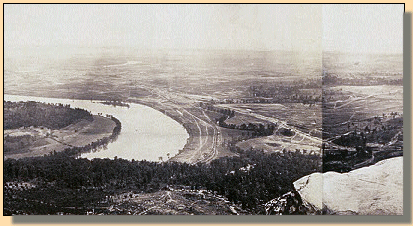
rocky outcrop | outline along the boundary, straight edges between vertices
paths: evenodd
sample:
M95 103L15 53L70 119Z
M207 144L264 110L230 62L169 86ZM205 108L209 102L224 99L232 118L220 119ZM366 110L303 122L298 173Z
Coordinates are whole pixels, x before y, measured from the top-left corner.
M266 203L264 206L266 215L312 215L321 214L321 211L317 211L314 207L303 202L298 192L294 190L287 193Z
M324 214L355 215L403 215L403 157L396 157L381 161L371 166L358 169L345 173L328 172L324 173L315 173L301 178L293 183L296 190L300 195L304 206L311 206L318 210L322 210Z

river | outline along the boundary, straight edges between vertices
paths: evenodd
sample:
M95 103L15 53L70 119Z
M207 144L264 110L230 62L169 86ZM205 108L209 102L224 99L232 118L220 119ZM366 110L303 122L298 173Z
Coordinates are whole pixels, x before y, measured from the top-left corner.
M89 111L96 116L99 113L112 115L121 121L122 125L122 129L116 141L108 144L106 148L96 152L84 153L79 157L88 159L99 158L108 158L113 159L114 157L131 160L138 160L159 161L159 157L166 161L168 153L171 157L177 154L179 150L183 148L186 143L189 136L184 127L173 119L154 109L144 105L129 103L130 107L124 107L105 105L98 102L87 100L77 100L26 96L8 95L4 94L4 100L17 102L20 101L33 101L47 103L54 103L69 104L73 108L81 108Z

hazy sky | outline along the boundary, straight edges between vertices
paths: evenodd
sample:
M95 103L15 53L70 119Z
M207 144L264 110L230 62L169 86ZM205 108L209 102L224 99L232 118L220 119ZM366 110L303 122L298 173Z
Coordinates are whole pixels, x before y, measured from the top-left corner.
M404 6L401 4L366 4L357 5L351 4L338 5L331 4L323 6L323 48L326 50L334 50L350 52L379 52L402 53L403 49L403 20Z
M72 45L95 46L117 45L144 48L210 48L214 49L301 50L320 51L323 45L326 50L369 51L373 50L392 51L402 51L402 23L403 5L363 5L359 6L347 5L236 5L42 5L8 5L4 6L4 27L5 47L41 45L40 46Z

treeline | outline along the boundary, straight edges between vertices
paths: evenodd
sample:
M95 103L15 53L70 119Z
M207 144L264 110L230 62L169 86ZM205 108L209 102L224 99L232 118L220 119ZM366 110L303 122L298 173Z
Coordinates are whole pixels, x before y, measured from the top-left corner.
M277 125L276 125L272 123L265 125L261 123L257 124L251 123L246 124L244 123L240 125L225 122L226 120L231 118L235 116L235 111L233 110L223 108L219 108L207 103L202 103L201 101L200 106L207 110L222 114L222 116L217 118L215 118L215 120L219 126L224 128L242 130L251 131L251 133L252 137L261 136L267 136L272 135Z
M70 108L70 105L56 104L49 104L39 103L31 101L27 102L8 102L4 102L5 106L5 113L7 107L7 117L5 115L5 122L7 118L9 128L18 128L23 127L19 123L20 117L15 117L17 115L29 118L23 122L24 127L34 126L37 127L44 127L52 129L56 129L65 127L81 119L85 119L93 121L93 117L88 111L78 108ZM106 117L115 122L115 126L110 136L102 138L85 146L79 147L71 147L65 148L62 152L58 153L55 151L50 152L50 155L54 155L77 156L83 153L94 151L106 146L109 143L115 141L121 131L121 123L118 119L111 115L106 114ZM5 152L19 148L22 149L34 140L30 135L18 136L10 136L6 135L4 138L5 142ZM44 116L49 116L51 120L46 120ZM55 120L62 120L62 122L58 122ZM70 115L72 112L74 116ZM68 118L70 120L63 120Z
M396 117L398 112L392 112L387 116L391 119L382 122L382 118L377 116L373 118L359 122L357 122L355 126L354 123L348 124L348 129L353 129L353 131L347 133L336 137L332 142L345 148L334 148L328 145L323 144L323 170L328 171L347 172L356 168L372 164L383 159L403 155L403 135L402 131L403 125L403 117ZM347 150L346 147L352 148L354 150ZM383 119L385 116L383 113Z
M357 149L357 151L353 151L342 148L328 147L330 146L324 147L323 145L323 160L322 158L323 166L323 172L333 171L341 173L348 172L354 169L353 167L357 164L362 163L360 162L366 161L372 158L372 151L367 149Z
M266 90L274 92L278 92L275 90L281 87L285 87L281 89L287 90L291 90L310 89L321 89L322 87L322 80L318 78L316 79L300 79L292 81L284 82L279 82L275 85L267 83L256 84L250 86L249 90Z
M4 115L4 129L14 129L24 127L45 127L51 129L58 129L66 127L83 119L93 121L93 117L91 113L83 109L77 108L71 108L70 105L56 104L48 104L31 101L25 102L16 102L4 101L4 107L3 111Z
M229 124L225 122L226 118L222 117L218 119L218 123L221 127L225 128L243 130L247 131L251 131L253 137L258 136L268 136L272 135L276 127L276 125L271 123L272 124L269 124L265 125L261 123L257 124L251 123L246 124L244 123L240 125L233 124Z
M110 100L112 101L107 101L99 102L105 105L110 105L115 107L117 106L130 108L130 105L119 100Z
M20 213L39 214L52 214L69 211L67 207L73 207L78 210L77 214L82 214L98 205L102 205L102 201L107 196L126 191L141 192L155 192L169 185L178 185L189 186L193 189L206 189L227 197L230 201L241 204L245 208L254 213L263 213L262 204L293 189L292 182L305 175L321 170L321 163L320 156L312 155L304 155L298 152L290 152L267 154L255 150L243 151L236 149L239 155L238 157L228 157L215 160L208 164L191 165L186 163L168 162L129 161L121 159L77 159L63 155L54 155L45 157L21 159L17 160L11 159L4 160L4 182L15 181L32 181L37 187L22 191L5 187L4 204L4 211L5 215ZM32 208L34 204L39 205L40 199L45 207Z
M220 108L216 107L209 103L200 102L200 107L205 109L211 111L222 114L228 118L234 117L235 115L235 111L233 110L222 108Z
M365 75L366 76L361 76L361 74L359 78L343 78L338 76L338 75L327 73L326 72L323 76L322 83L324 85L346 85L359 86L380 85L403 85L403 78L386 79L380 78L376 78Z
M372 165L382 160L390 158L399 156L403 156L403 152L402 147L398 146L387 146L387 147L376 149L373 147L367 147L364 149L350 150L343 148L327 147L323 147L323 172L334 171L342 173L344 172L348 172L355 169L367 166Z
M80 147L70 147L65 149L61 152L58 153L54 151L49 154L52 156L57 156L55 155L64 156L79 156L80 154L95 151L106 146L108 144L116 140L121 131L121 123L118 119L113 116L109 115L105 115L107 117L114 121L116 125L113 130L111 135L100 139L87 145Z
M355 132L355 131L344 135L342 135L332 141L334 143L341 146L358 148L359 149L365 149L367 140L366 138L366 134L365 134L362 132Z
M250 86L248 90L248 95L256 99L256 103L293 103L314 104L320 102L322 98L319 92L321 89L321 82L316 86L309 86L296 84L294 85L278 85L267 87L261 86L263 85L257 86ZM303 93L301 89L314 89L313 93ZM249 101L247 100L248 104L251 100Z
M393 117L383 122L381 117L377 116L373 118L359 122L353 122L347 124L347 128L350 132L339 136L332 141L339 145L349 147L356 147L365 148L366 143L375 143L383 145L391 141L398 132L402 130L403 126L403 117L395 117L399 114L396 112L391 112L388 117Z

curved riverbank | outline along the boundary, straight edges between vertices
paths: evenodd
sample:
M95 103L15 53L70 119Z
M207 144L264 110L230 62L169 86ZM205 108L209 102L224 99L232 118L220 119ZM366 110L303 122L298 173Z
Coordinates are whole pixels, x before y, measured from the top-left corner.
M106 115L106 119L107 117L115 123L115 127L113 128L112 133L110 136L106 136L93 142L82 147L73 147L67 148L63 151L65 155L80 157L82 153L87 153L97 151L105 147L110 143L116 141L117 138L121 131L121 123L118 119L113 116L109 115Z
M195 141L196 143L195 136L197 134L194 129L192 124L187 123L182 119L183 115L178 112L177 110L172 110L174 111L167 110L160 105L152 102L147 102L134 99L132 102L134 103L143 105L151 108L162 113L168 117L172 119L181 125L186 131L188 135L188 137L186 141L186 143L182 149L178 150L178 154L177 152L176 155L171 156L168 160L175 161L181 161L179 157L181 156L179 156L182 152L191 150L194 145Z
M157 161L176 155L181 148L187 143L188 133L183 126L176 121L157 110L148 106L140 104L130 104L130 108L105 105L95 101L73 99L75 100L64 99L33 97L9 95L5 95L6 100L26 101L30 100L48 103L56 103L69 104L73 107L77 107L88 110L93 114L112 115L122 122L122 131L115 142L110 143L105 147L96 152L85 153L80 156L87 159L99 158L108 158L112 159L116 157L131 160L138 160Z
M60 129L51 129L43 126L37 127L24 127L16 129L10 129L3 131L6 137L5 141L4 158L6 159L10 158L15 159L30 157L40 157L45 155L61 153L69 155L77 155L82 152L86 152L99 149L100 148L115 140L120 131L120 122L117 122L115 118L92 115L93 120L91 121L83 119L77 122ZM20 144L19 148L11 149L7 147L12 147L17 145L15 144ZM23 141L23 147L21 145Z

